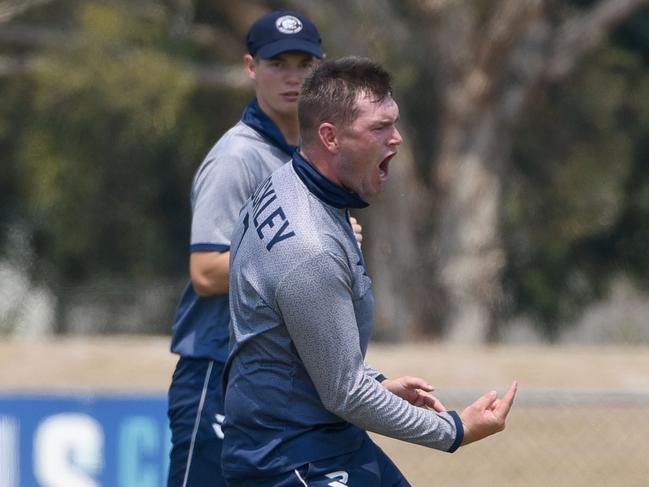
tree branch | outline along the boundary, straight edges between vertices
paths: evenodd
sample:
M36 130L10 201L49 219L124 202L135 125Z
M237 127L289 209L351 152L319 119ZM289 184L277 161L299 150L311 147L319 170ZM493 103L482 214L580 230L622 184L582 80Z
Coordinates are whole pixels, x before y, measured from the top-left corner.
M503 63L508 59L510 51L519 41L522 34L526 31L530 20L538 16L541 4L538 0L509 0L499 2L486 27L484 35L476 36L478 56L476 68L486 72L494 68L498 70L502 69Z
M216 64L204 65L193 63L182 63L183 69L191 73L198 86L204 89L221 89L240 90L246 88L249 83L248 79L240 65L232 65ZM38 64L39 60L37 56L24 56L18 57L4 56L0 56L0 78L8 78L33 73Z
M75 47L81 45L81 35L77 32L64 31L51 28L32 26L16 23L3 26L0 30L0 44L14 44L20 46L31 48L47 48L56 47L66 49Z
M17 16L34 7L53 2L55 0L8 0L0 2L0 23L8 22Z
M36 62L34 58L14 58L7 56L0 56L0 78L14 77L32 71Z
M549 80L554 81L561 80L571 73L575 66L586 52L595 48L603 42L607 34L638 10L649 5L649 0L600 0L585 13L581 12L567 19L558 29L547 65L546 75Z
M249 80L244 71L241 65L201 65L193 63L188 63L184 66L189 70L200 87L210 89L214 89L218 88L223 89L240 90L249 86Z

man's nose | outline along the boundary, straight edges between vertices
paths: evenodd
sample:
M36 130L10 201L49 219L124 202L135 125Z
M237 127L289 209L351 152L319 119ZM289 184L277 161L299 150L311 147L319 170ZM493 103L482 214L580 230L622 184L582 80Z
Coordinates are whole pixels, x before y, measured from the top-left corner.
M403 140L403 139L398 129L395 127L390 140L389 143L390 146L397 146L402 144Z

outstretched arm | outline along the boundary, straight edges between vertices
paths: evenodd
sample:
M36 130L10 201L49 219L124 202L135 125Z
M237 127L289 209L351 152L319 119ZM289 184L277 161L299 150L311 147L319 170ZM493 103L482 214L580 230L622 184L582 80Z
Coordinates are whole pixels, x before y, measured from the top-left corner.
M296 267L286 275L276 295L277 303L292 341L319 395L323 405L330 412L364 429L402 440L446 451L454 451L460 444L462 437L462 424L458 414L452 411L440 412L416 406L392 393L367 372L359 339L359 328L354 308L348 265L333 254L323 253Z

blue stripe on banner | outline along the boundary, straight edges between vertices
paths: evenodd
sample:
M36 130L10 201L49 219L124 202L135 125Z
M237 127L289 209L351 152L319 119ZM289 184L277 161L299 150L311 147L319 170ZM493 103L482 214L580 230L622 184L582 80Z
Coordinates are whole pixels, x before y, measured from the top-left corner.
M170 435L167 416L167 396L162 394L149 395L70 393L66 394L0 394L0 486L17 487L39 487L43 485L64 485L68 487L84 486L159 487L166 485L170 445Z

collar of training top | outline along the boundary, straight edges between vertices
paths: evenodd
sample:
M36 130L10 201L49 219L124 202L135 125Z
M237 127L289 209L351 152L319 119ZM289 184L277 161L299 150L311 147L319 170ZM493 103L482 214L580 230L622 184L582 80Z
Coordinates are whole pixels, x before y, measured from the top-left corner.
M259 106L256 97L244 108L241 121L258 132L263 136L268 139L276 146L284 151L289 156L294 153L297 147L288 143L279 129L273 121L263 112Z
M345 189L333 183L321 174L296 150L293 156L293 166L297 174L311 192L321 200L327 204L339 209L348 208L364 208L370 205L364 201L355 193L346 191Z

